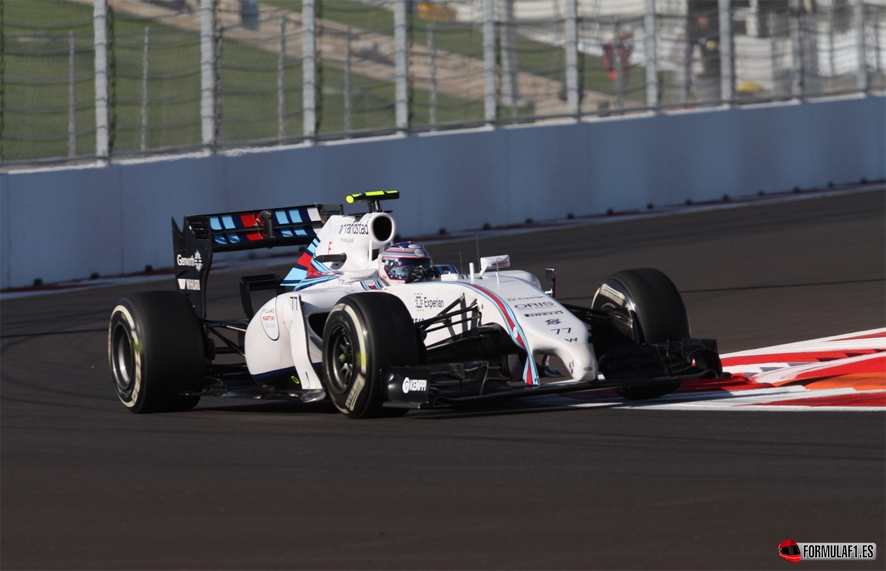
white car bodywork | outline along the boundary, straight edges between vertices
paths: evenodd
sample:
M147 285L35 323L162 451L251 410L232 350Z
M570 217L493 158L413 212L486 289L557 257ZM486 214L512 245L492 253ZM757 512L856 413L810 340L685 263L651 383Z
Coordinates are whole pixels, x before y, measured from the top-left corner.
M108 340L109 363L118 397L134 413L189 410L204 396L317 401L326 398L349 418L394 417L412 409L470 406L524 397L582 391L614 390L626 399L653 399L677 390L683 381L723 374L715 339L693 339L681 293L667 275L654 268L623 269L604 278L587 307L559 303L554 297L556 272L546 269L550 293L528 272L507 270L511 260L505 255L481 258L479 272L470 264L467 275L450 265L433 265L426 251L413 243L395 244L396 224L379 202L399 198L397 190L374 190L346 196L347 203L367 202L367 214L345 215L343 205L317 204L185 216L182 226L171 220L176 291L138 292L120 299L110 316ZM207 316L206 291L214 254L255 249L306 246L285 278L273 273L240 276L239 290L245 318L221 319ZM273 290L275 294L255 312L252 295Z
M316 371L321 359L322 327L312 327L311 315L326 315L340 299L349 294L367 291L385 291L401 299L416 323L432 318L449 308L467 309L476 303L476 318L428 332L424 342L429 346L480 325L496 324L509 334L515 345L534 358L526 358L521 377L528 387L540 384L538 363L546 356L556 356L568 369L568 374L576 381L588 381L597 378L597 365L586 325L544 290L536 277L525 271L500 271L507 263L507 257L484 258L485 271L461 276L452 266L437 266L442 270L439 278L399 285L386 285L378 276L377 255L394 242L396 223L386 212L371 212L360 216L334 215L329 218L282 284L294 289L268 301L253 315L245 335L245 355L249 373L257 380L288 375L299 390L310 391L310 401L324 398L324 388ZM409 326L401 323L390 323L392 328Z

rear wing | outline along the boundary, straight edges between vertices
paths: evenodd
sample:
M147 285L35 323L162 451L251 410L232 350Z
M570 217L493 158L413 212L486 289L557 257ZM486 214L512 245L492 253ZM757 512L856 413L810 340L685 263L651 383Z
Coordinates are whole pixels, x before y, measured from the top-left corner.
M339 205L321 205L315 204L266 210L233 212L186 216L181 229L172 218L175 275L177 289L189 299L200 317L205 316L204 292L214 253L240 251L262 248L306 245L311 243L330 216L343 214L343 207Z

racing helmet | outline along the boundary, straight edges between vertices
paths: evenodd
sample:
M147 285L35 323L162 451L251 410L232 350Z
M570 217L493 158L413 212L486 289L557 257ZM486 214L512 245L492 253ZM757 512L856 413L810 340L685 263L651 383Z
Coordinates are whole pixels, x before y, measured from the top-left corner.
M433 273L433 263L428 253L422 246L409 242L403 242L390 245L379 257L379 278L390 285L407 283L410 273L418 267L425 268L428 274Z

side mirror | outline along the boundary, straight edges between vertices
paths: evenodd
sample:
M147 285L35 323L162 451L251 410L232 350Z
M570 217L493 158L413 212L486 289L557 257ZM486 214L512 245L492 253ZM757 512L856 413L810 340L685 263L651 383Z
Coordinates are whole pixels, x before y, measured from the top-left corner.
M498 256L484 257L480 259L481 265L481 270L479 276L481 279L488 269L498 270L510 267L509 255L500 255Z
M556 282L557 276L556 269L552 268L546 268L545 273L549 286L549 291L545 292L552 297L556 298Z

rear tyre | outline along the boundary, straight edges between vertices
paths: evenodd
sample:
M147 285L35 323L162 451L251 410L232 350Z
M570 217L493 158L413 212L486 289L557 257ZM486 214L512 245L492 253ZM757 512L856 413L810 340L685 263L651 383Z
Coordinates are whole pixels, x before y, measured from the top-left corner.
M649 268L642 268L617 272L606 278L596 292L592 304L593 309L608 309L613 311L621 326L613 339L594 342L594 349L598 359L614 346L647 343L659 343L691 337L689 322L684 303L680 294L673 282L661 271ZM655 398L675 391L680 385L680 381L653 386L623 387L616 390L620 395L630 400Z
M175 291L153 291L133 294L120 299L111 314L108 336L109 364L119 399L133 413L165 412L189 410L199 402L200 396L182 396L182 392L202 389L204 369L204 333L192 306L184 296Z
M386 367L418 365L420 358L419 339L414 327L412 317L401 300L393 295L381 292L366 292L345 296L333 307L325 324L323 338L322 367L326 389L332 401L340 411L350 418L362 418L404 415L404 409L388 409L383 407L385 392L381 373Z

